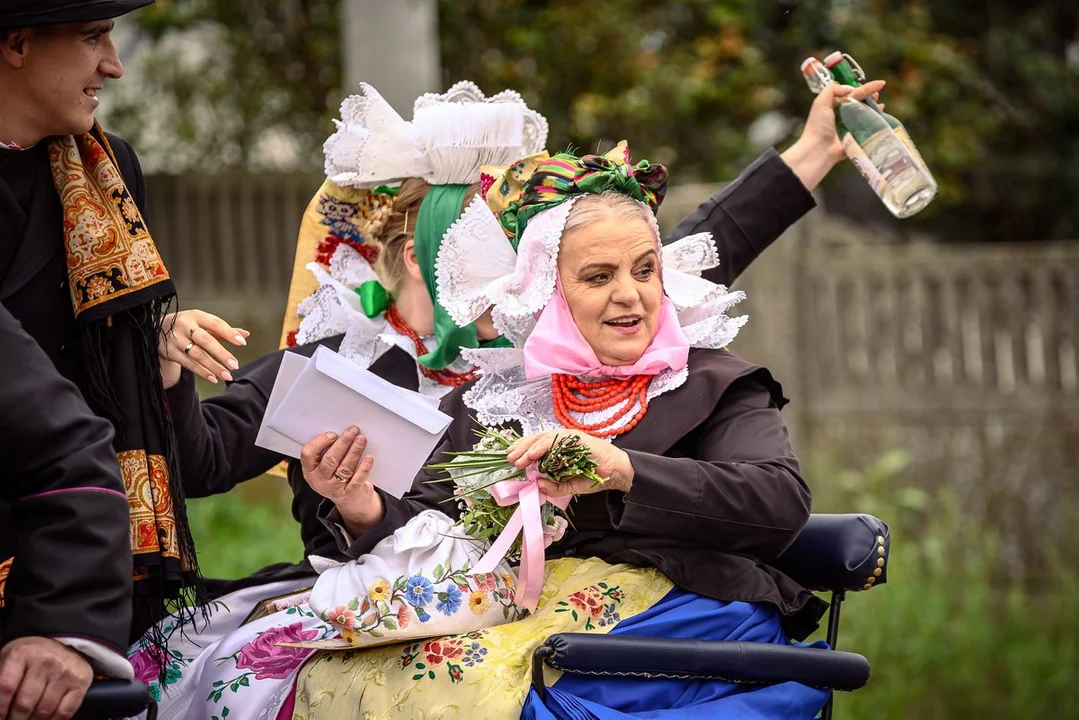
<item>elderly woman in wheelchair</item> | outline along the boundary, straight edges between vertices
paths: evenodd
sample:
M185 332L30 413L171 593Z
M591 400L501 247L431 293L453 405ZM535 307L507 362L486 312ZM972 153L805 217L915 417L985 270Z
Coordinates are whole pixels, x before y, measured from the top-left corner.
M596 718L650 717L811 718L830 713L829 690L861 687L869 667L860 656L793 644L812 633L827 606L811 590L833 591L829 638L834 648L842 593L883 583L888 529L870 516L810 516L810 495L778 411L786 401L770 372L725 350L747 319L726 314L743 296L699 277L716 259L710 236L692 236L662 248L654 215L667 187L666 169L643 161L633 164L624 142L605 156L537 155L487 173L482 192L445 236L438 257L438 301L461 327L488 313L513 346L467 350L481 377L446 396L442 409L455 418L431 462L444 462L474 448L478 435L496 428L506 432L507 459L523 477L492 483L510 525L483 558L472 536L483 523L461 495L461 483L426 468L401 500L368 483L373 462L359 428L312 439L301 458L306 480L327 498L321 515L352 562L324 569L307 603L247 624L207 648L165 695L164 717L455 717ZM553 480L537 463L569 438L587 455L593 475ZM502 556L523 526L522 556L516 572Z

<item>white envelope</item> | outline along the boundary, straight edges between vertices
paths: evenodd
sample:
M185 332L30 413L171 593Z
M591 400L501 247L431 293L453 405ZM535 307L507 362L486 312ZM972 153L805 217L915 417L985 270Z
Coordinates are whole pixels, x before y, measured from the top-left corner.
M437 399L397 387L325 347L318 347L311 359L292 353L285 353L255 445L298 458L303 445L319 434L330 431L341 433L350 424L359 427L368 440L367 452L375 459L369 481L397 499L410 489L417 474L453 419L437 409Z

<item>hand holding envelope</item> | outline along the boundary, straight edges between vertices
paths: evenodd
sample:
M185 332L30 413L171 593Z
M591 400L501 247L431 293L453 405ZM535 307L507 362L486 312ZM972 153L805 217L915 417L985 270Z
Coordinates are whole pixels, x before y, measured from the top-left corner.
M337 508L348 530L354 537L364 534L380 522L384 515L385 509L382 499L368 479L374 464L374 456L366 453L367 439L356 426L350 426L342 434L326 433L317 436L303 447L300 457L300 463L305 481L315 492L331 501Z
M289 352L285 353L255 445L299 459L303 447L313 439L328 432L341 433L352 425L360 428L367 441L365 453L375 459L366 480L395 499L403 496L453 419L437 409L437 400L395 386L325 347L318 347L311 359Z

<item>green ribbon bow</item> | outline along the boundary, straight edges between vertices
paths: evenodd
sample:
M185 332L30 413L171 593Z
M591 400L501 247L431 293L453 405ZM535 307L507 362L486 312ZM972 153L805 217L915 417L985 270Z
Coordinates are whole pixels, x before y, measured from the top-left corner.
M371 280L362 284L354 290L360 298L362 307L367 317L374 318L386 312L391 304L391 298L388 292L378 280Z

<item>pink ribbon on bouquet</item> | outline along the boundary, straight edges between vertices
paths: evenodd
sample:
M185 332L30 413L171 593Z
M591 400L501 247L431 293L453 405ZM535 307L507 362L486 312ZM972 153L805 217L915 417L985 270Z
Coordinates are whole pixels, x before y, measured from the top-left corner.
M527 467L525 480L507 480L497 483L490 488L491 495L501 507L517 503L518 507L511 517L506 527L473 569L474 574L491 573L496 569L520 533L524 533L515 602L532 612L536 609L542 589L545 552L542 517L540 511L545 502L550 502L560 509L565 510L572 496L551 497L540 491L538 482L541 476L534 464Z

